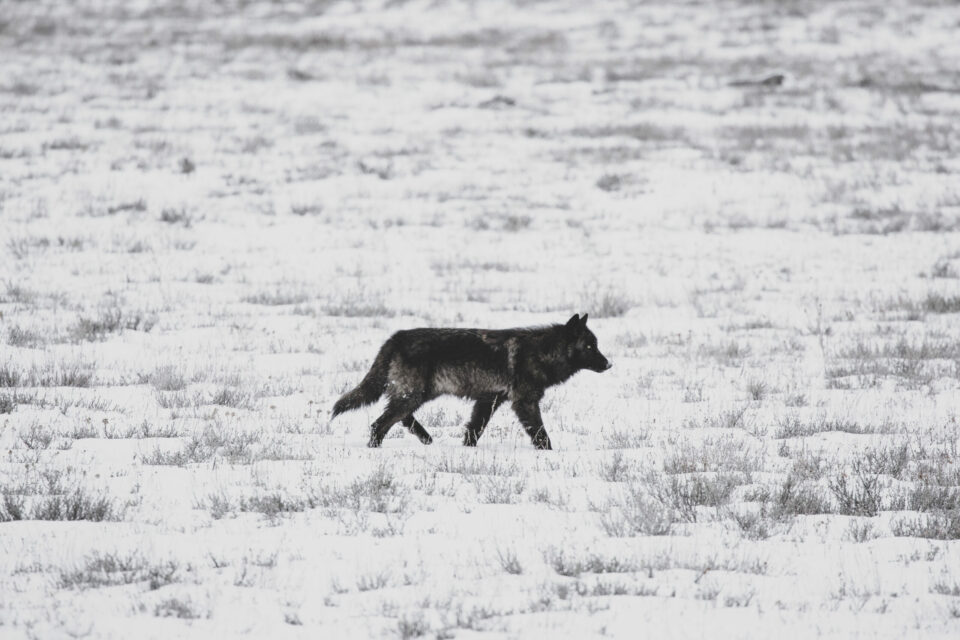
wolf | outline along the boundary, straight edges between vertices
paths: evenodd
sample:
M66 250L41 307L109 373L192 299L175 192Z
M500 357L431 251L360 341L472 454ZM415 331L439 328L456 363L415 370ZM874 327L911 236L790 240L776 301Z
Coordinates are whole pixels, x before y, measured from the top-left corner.
M379 447L391 428L399 421L424 444L432 444L432 437L413 415L422 404L442 395L453 395L476 401L462 439L465 446L475 446L496 409L508 401L536 449L551 450L551 441L544 427L539 404L547 388L562 383L582 369L604 372L613 366L599 350L596 337L586 326L588 315L574 314L565 324L497 330L479 329L425 328L397 331L382 345L370 369L358 386L337 399L332 411L332 418L376 401L385 393L388 399L385 410L371 425L368 447Z

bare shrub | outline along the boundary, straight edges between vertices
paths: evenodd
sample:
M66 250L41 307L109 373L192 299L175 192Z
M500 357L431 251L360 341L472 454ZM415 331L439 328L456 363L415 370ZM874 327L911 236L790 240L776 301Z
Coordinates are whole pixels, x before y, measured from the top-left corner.
M194 436L188 446L194 449L204 448L215 451L219 455L231 461L237 461L249 458L252 448L261 440L258 433L247 431L235 431L220 421L206 427L199 436Z
M65 436L72 439L87 439L99 437L99 431L88 418L81 422L79 421L74 423L70 430L64 433Z
M217 457L236 463L249 463L256 459L258 445L262 446L260 435L253 432L232 430L220 421L208 425L199 433L194 433L180 450L171 452L157 448L150 454L144 457L143 464L154 465L181 466L188 464L205 462Z
M960 596L960 583L943 579L937 581L931 589L931 593L936 593L942 595L954 596L955 597Z
M210 617L210 612L202 610L197 604L188 599L168 598L158 603L153 610L156 617L170 617L190 620Z
M937 313L941 314L948 313L956 313L960 312L960 296L944 296L938 293L929 293L923 301L922 305L924 310L929 313Z
M892 522L891 529L895 536L915 537L942 540L955 540L960 539L960 510L953 509L948 511L935 511L918 518L912 519L903 518Z
M674 512L660 501L654 499L650 496L642 483L633 482L627 484L616 498L607 502L601 515L601 524L608 536L617 537L631 537L639 535L668 535L675 520Z
M49 448L54 441L55 433L51 428L43 426L40 423L34 422L25 430L18 432L18 442L28 449L35 450L45 450Z
M504 217L503 222L503 230L514 233L529 228L532 222L532 217L528 215L520 215L512 214Z
M867 361L881 359L892 359L904 361L917 361L939 359L954 359L960 357L960 344L953 340L926 337L921 341L912 341L902 336L897 342L886 342L876 345L859 342L854 345L839 352L839 357L860 361ZM886 369L879 370L894 373L902 369L903 364L892 363Z
M63 363L49 362L39 367L33 367L27 370L18 369L8 362L0 367L0 388L5 387L87 387L91 386L93 378L92 366L87 364L78 362L70 363Z
M959 257L955 254L942 257L935 262L928 277L942 279L953 279L960 278L960 272L952 265L951 261Z
M673 144L685 140L687 133L683 127L668 127L649 122L640 122L638 123L608 124L574 128L569 133L574 136L591 138L622 137L634 139L649 143L661 144L666 143Z
M576 579L572 582L565 581L560 583L555 583L542 587L538 601L532 605L531 610L536 611L545 610L549 607L556 611L556 604L552 601L553 597L568 602L575 596L582 598L627 595L643 597L657 596L659 587L650 584L597 577L589 580Z
M632 478L633 472L630 464L621 451L615 451L612 456L601 461L599 468L600 477L609 482L624 482Z
M806 394L799 392L793 392L784 399L785 406L797 408L807 406L809 400Z
M910 488L905 495L904 508L911 511L928 512L935 511L950 512L960 510L960 489L928 484L920 484Z
M4 294L0 298L0 302L21 304L28 305L32 305L38 296L36 292L21 285L7 282Z
M930 483L942 486L960 486L960 465L955 462L955 454L938 455L931 459L925 459L921 451L915 454L915 461L910 469L909 478L925 483ZM954 434L948 446L952 452L960 442L960 435Z
M593 553L582 556L574 556L563 549L552 546L543 551L544 560L560 575L570 577L577 577L583 573L594 573L598 574L613 573L622 573L638 571L640 567L635 561L614 556L607 557L600 554Z
M865 450L860 464L866 473L878 475L882 474L892 476L899 479L903 477L909 466L911 458L911 448L905 443L897 446L877 448L870 448Z
M891 422L883 422L874 424L857 422L852 420L839 418L830 418L823 416L808 422L802 422L798 416L789 415L781 418L778 423L778 427L774 437L780 439L788 438L805 437L827 432L838 432L856 434L867 434L874 433L885 434L899 432L899 426Z
M386 296L382 292L374 291L362 287L354 291L343 291L322 303L320 312L324 315L343 317L393 317L397 313L386 304Z
M215 405L246 409L252 409L256 407L257 397L257 393L251 390L227 386L223 386L214 392L210 402Z
M856 519L851 521L848 525L846 533L846 537L853 542L862 543L867 541L876 537L873 522L867 519Z
M301 512L310 507L310 503L302 498L285 495L282 491L258 494L254 496L241 498L237 506L238 510L242 512L253 512L260 513L270 519L275 519L280 515L286 513Z
M259 513L271 520L275 520L282 515L292 513L301 512L316 506L308 497L292 495L280 490L258 492L249 496L241 496L236 500L232 500L223 492L214 492L197 502L197 508L207 509L214 519L220 519L230 513L236 512L251 513Z
M498 549L497 552L498 559L503 570L507 573L513 575L519 575L523 573L523 567L517 556L516 552L511 549Z
M786 438L801 437L813 434L818 432L814 426L801 422L800 418L796 416L786 416L780 419L777 430L774 435L775 438Z
M725 594L723 600L723 606L730 608L748 607L752 601L756 594L756 592L752 589L748 589L738 594Z
M123 519L125 509L105 494L92 493L84 487L67 488L62 485L59 476L52 476L46 488L47 493L38 495L32 490L23 486L6 486L2 488L3 504L0 510L0 522L19 520L90 521L118 521Z
M767 395L769 388L765 382L760 380L753 380L748 383L747 387L747 391L751 398L756 401L761 401Z
M89 365L84 365L79 363L75 363L55 368L45 371L40 371L38 375L32 380L36 383L32 386L57 387L63 386L83 388L93 386L93 372Z
M714 359L727 366L734 366L750 355L751 351L750 346L746 344L742 344L734 340L732 340L724 344L718 345L701 345L697 352L700 357L710 358Z
M194 462L201 462L207 460L211 457L213 453L203 452L208 453L208 457L200 457L197 455L192 455L186 448L175 451L169 451L156 447L153 451L143 456L142 459L143 464L153 466L173 466L182 467Z
M164 365L147 374L142 374L139 376L142 383L149 384L153 386L157 391L183 391L187 386L188 382L183 370L173 365Z
M165 207L161 212L159 220L165 223L175 225L181 225L186 228L192 227L193 217L190 211L185 207L176 208L172 207Z
M620 175L612 174L604 174L595 183L598 188L604 191L610 192L619 190L622 186L623 180Z
M710 417L703 425L704 427L718 429L744 429L746 424L745 418L748 408L746 405L740 407L725 411L715 416ZM693 424L687 424L689 428Z
M649 439L650 435L648 431L642 430L620 429L613 430L604 432L605 447L608 449L635 449L644 446Z
M356 511L362 510L380 513L396 513L404 510L409 500L409 490L398 482L387 464L380 464L368 475L360 477L343 486L321 486L310 492L311 500L317 505L328 508L347 508Z
M194 408L199 407L205 404L206 400L202 392L196 391L192 393L191 394L184 390L180 391L170 392L155 391L155 397L159 406L166 409L173 409Z
M665 455L664 464L664 472L671 474L679 474L699 472L735 472L749 474L760 470L762 463L760 450L740 438L726 435L718 438L710 438L696 444L682 442L674 449Z
M789 473L778 491L774 496L771 515L778 519L783 519L797 515L810 515L831 513L830 505L821 492L801 481L794 473Z
M52 244L50 238L33 236L9 237L6 244L7 249L16 259L21 260L34 253L38 250L42 252L48 250ZM61 244L63 246L65 239L60 237ZM82 247L82 239L80 242Z
M855 461L850 472L841 471L828 480L828 486L838 504L838 513L845 515L866 516L875 516L882 509L881 489L878 477L870 473Z
M766 509L766 504L759 511L751 510L729 510L726 515L737 525L743 535L749 539L754 540L762 540L768 538L771 534L771 524L769 516Z
M653 477L651 484L651 496L680 519L689 522L697 522L700 516L698 507L721 507L728 503L736 487L741 486L746 481L742 476L725 473L709 474L699 474L682 477L674 475L666 477Z
M569 503L569 494L562 490L552 491L547 487L539 487L531 490L528 494L528 498L530 502L545 504L552 508L561 509L565 509Z
M115 333L120 333L126 330L149 332L156 323L156 315L139 312L131 314L114 305L114 307L101 309L98 315L93 317L80 316L75 324L70 330L70 335L74 341L100 341L110 334Z
M793 464L790 473L797 480L817 480L825 476L830 467L831 463L820 451L809 451L803 448L798 455L792 456Z
M376 536L397 535L402 533L404 522L410 516L405 512L409 501L409 489L397 482L387 466L381 465L365 476L361 476L345 484L321 484L310 487L301 494L293 495L281 490L261 491L249 496L232 499L222 492L212 493L198 503L197 507L208 509L214 518L221 518L234 511L260 513L271 520L284 514L322 507L327 516L337 519L343 527L345 533L352 535L366 530ZM383 522L385 526L375 526L370 514L381 514L376 522Z
M243 302L260 305L273 306L278 306L302 304L310 300L310 296L303 292L291 291L262 291L255 294L246 295L241 298Z
M481 500L488 504L510 504L518 502L526 485L526 477L512 477L475 475L469 479L476 489Z
M607 285L594 284L583 291L580 297L578 308L587 311L591 317L599 318L621 317L634 306L633 301L626 294Z
M397 622L397 633L401 640L409 640L426 636L434 631L430 624L426 621L422 612L418 612L409 613L402 615ZM441 637L442 633L436 633L436 637Z
M5 387L9 388L21 386L21 381L23 378L22 371L14 367L10 362L7 362L0 366L0 387Z
M703 382L698 382L685 387L683 390L683 402L703 402Z
M126 412L125 408L111 402L102 396L98 395L78 394L57 394L51 405L60 410L63 415L67 415L68 411L73 408L82 408L92 411L101 412L124 413Z
M58 583L60 588L73 589L99 588L120 585L125 585L145 582L152 591L177 581L180 565L172 560L152 564L137 552L124 555L116 552L108 553L95 552L86 558L82 567L59 571Z
M387 586L390 580L390 573L385 569L381 569L376 571L362 574L358 577L356 585L358 591L363 592L381 589Z
M59 520L118 521L123 519L123 509L119 507L107 496L103 494L90 494L84 489L79 488L63 495L48 496L34 503L30 519L41 520Z
M10 346L31 348L44 345L45 341L40 334L18 326L11 326L8 330L7 342Z
M520 468L516 460L504 458L496 454L489 456L482 450L465 451L461 450L442 454L438 457L435 471L464 475L481 475L510 476L515 475L519 472Z

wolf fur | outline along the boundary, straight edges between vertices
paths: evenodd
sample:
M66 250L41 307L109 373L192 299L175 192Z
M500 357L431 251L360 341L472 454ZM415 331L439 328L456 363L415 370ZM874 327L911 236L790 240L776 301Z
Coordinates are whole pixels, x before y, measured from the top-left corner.
M489 420L500 405L508 402L537 449L552 449L551 442L543 424L539 404L547 388L562 383L582 369L603 372L612 366L598 349L596 336L586 327L587 317L573 315L567 323L548 326L499 330L435 328L398 331L380 349L370 369L358 386L338 399L333 408L333 416L373 403L386 393L388 399L385 411L372 423L368 447L379 447L393 425L400 422L426 445L433 439L412 414L423 404L441 395L454 395L476 401L464 434L464 446L475 446Z

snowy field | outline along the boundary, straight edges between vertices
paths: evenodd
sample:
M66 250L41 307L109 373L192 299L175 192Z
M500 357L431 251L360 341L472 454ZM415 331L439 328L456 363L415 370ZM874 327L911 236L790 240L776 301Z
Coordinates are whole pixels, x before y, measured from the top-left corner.
M949 2L475 2L5 1L0 14L0 638L473 638L809 638L957 638L960 627L960 8ZM536 452L509 409L499 411L475 451L459 444L472 405L455 397L434 401L417 414L436 441L426 447L398 425L379 451L364 446L379 404L329 421L333 400L360 381L381 343L395 330L420 326L505 327L561 322L585 311L613 370L581 373L545 397L542 412L556 451Z

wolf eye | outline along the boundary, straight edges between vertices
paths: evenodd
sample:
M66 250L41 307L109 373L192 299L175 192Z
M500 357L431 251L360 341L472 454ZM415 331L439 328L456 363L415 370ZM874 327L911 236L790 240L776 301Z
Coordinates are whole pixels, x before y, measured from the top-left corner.
M589 345L589 343L586 347L587 350L592 350L594 348L593 345Z

